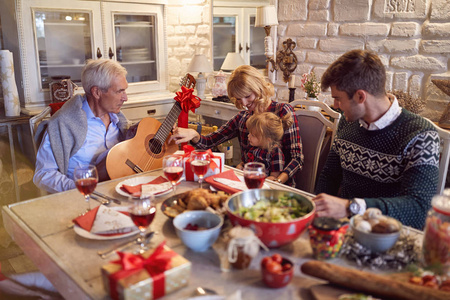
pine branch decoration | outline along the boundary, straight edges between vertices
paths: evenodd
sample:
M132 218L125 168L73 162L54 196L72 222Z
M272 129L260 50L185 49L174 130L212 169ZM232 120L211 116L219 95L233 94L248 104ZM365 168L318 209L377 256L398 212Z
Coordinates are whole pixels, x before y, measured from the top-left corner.
M416 114L420 114L423 110L425 108L426 100L419 98L412 97L411 95L403 91L399 90L396 90L392 91L387 92L395 95L398 101L400 106Z

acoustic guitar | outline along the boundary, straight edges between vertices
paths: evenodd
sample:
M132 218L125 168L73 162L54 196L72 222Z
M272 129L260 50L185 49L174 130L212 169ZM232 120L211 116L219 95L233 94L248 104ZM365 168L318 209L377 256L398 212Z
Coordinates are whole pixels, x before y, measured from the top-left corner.
M117 144L109 152L106 159L106 170L110 179L115 179L130 175L155 169L162 167L162 161L164 156L171 154L178 150L178 146L174 141L167 143L171 136L171 131L182 109L180 103L176 102L162 123L155 119L150 117L143 118L138 125L136 135L132 138ZM194 88L196 81L192 75L188 74L181 79L180 86L184 86L188 88Z

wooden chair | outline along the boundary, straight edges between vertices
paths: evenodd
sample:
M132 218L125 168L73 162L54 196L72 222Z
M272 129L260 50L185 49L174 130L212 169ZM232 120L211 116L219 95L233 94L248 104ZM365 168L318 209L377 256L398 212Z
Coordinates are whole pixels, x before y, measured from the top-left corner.
M438 133L440 140L440 147L439 154L440 152L439 165L439 178L438 185L437 194L442 194L445 187L448 169L450 158L450 131L444 129L438 126L433 122L429 119L425 118L434 126Z
M35 156L37 155L37 151L42 140L44 131L40 132L39 136L35 136L39 125L43 120L50 117L51 111L51 107L48 106L38 114L29 119L29 123L32 139L33 148Z
M320 172L325 162L336 133L341 114L331 109L327 104L318 101L302 100L296 100L290 103L294 108L298 120L302 142L304 161L303 169L296 174L296 188L312 193L314 192L317 176ZM320 107L320 111L312 111L307 109L307 107ZM326 136L328 128L329 134Z

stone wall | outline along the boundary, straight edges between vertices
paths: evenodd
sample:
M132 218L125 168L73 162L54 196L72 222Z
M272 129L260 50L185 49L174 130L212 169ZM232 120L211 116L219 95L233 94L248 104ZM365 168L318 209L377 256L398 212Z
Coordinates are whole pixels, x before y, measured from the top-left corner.
M287 38L293 39L297 44L295 50L299 63L296 70L296 98L304 98L304 93L300 88L300 78L302 74L313 71L320 77L331 62L349 49L366 49L374 51L379 54L387 69L386 90L402 90L427 101L426 108L422 114L434 120L438 120L450 99L432 83L431 79L450 79L450 0L305 0L278 0L278 50ZM277 98L281 101L287 101L289 94L287 84L283 82L281 74L278 74L275 84L277 88ZM331 100L329 94L320 95L326 102Z
M175 92L180 90L179 81L187 72L187 68L191 60L195 54L205 54L208 59L212 62L211 51L212 47L211 26L211 4L213 0L184 1L170 0L167 6L167 33L168 55L168 69L170 81L169 91ZM184 2L189 2L189 4L184 4ZM197 76L196 73L191 75Z

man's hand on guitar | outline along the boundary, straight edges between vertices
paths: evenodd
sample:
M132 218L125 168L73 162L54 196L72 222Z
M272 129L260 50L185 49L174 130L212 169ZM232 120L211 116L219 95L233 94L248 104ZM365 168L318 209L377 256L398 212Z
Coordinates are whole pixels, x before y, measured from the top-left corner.
M172 132L173 133L171 137L169 142L173 141L177 144L185 143L191 141L194 143L196 143L200 140L200 136L198 132L192 129L186 128L181 128L174 126Z

